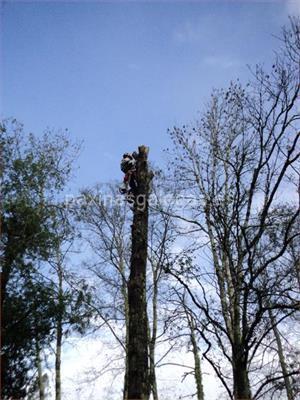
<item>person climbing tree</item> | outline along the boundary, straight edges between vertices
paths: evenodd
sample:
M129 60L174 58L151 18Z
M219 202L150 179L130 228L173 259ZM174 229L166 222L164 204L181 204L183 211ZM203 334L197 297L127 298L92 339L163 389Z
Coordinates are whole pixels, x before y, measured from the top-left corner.
M131 153L127 153L123 154L123 155L120 165L122 171L125 175L124 176L123 183L119 190L120 190L120 193L126 195L127 200L131 202L132 202L134 197L136 193L137 186L136 173L136 164L137 154L138 153L135 152Z

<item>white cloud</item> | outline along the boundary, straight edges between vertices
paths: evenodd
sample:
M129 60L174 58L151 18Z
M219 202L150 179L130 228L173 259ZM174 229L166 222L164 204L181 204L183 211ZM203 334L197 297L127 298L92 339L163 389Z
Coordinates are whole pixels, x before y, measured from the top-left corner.
M231 58L227 56L207 56L203 58L203 63L208 66L213 67L220 67L218 68L226 69L240 66L241 64L237 59Z
M187 21L183 24L183 25L177 28L173 33L173 37L174 41L180 44L191 43L196 42L202 39L203 35L203 33L200 27L200 25L192 24L191 22Z
M80 339L77 337L69 338L68 343L63 347L62 364L62 400L96 400L100 399L113 400L121 398L123 382L123 372L121 369L114 372L114 368L121 367L123 362L120 358L120 348L112 344L107 335L100 338L93 337ZM182 396L187 396L195 391L195 383L193 377L189 376L182 382L183 374L191 369L178 366L181 365L193 366L193 358L191 352L187 353L186 349L184 347L173 350L162 362L167 364L157 369L157 378L158 388L162 398L166 400L172 399L178 399ZM204 387L206 398L210 400L217 400L221 392L219 388L219 383L212 369L207 362L203 362L202 369L203 373ZM51 385L49 394L46 400L54 400L54 371L52 370L50 379ZM157 348L157 360L165 353L168 348L168 344L161 344ZM99 372L106 365L106 373L99 374ZM94 378L99 375L98 379Z

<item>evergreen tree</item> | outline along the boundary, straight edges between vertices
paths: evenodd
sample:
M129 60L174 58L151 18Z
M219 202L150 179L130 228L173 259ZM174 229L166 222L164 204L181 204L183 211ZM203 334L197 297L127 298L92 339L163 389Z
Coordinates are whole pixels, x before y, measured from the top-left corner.
M48 283L43 276L42 265L50 256L57 243L57 238L53 229L53 218L60 210L55 206L58 194L63 190L70 175L72 163L78 148L70 143L66 134L47 131L40 139L31 134L26 134L22 125L15 120L4 120L0 126L0 141L2 158L1 173L2 196L1 201L1 291L2 323L1 331L2 341L1 377L2 381L2 399L13 398L23 399L32 378L30 372L35 364L36 354L36 343L41 347L51 340L51 330L56 312L53 282Z

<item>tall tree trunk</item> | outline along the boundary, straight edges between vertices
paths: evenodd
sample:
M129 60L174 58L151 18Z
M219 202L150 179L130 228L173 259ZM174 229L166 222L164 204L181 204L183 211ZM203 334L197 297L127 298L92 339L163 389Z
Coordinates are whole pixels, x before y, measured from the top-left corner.
M148 330L149 332L148 336L149 344L149 394L152 393L153 399L154 400L158 400L158 393L156 377L155 364L155 347L156 337L154 340L153 333L151 336L150 325Z
M152 336L150 330L150 325L149 328L149 364L150 362L149 371L149 385L153 396L153 400L158 400L158 394L156 377L155 364L155 351L157 332L157 297L158 291L157 272L155 268L153 268L153 288L152 311L153 315L152 328Z
M273 314L271 308L269 311L269 316L272 324L277 346L279 360L281 368L282 373L284 377L284 380L287 397L288 400L294 400L294 396L290 378L288 375L288 371L286 363L279 330L278 329L276 320Z
M191 334L190 335L192 346L194 358L195 370L195 378L197 393L197 400L204 400L204 394L202 380L201 362L200 360L196 337L195 332L195 326L194 321L192 317L188 317L189 319L190 330Z
M234 400L251 400L251 393L248 372L248 355L245 344L242 340L241 328L240 325L241 323L240 308L239 304L240 300L240 296L238 288L240 287L240 283L235 283L236 290L233 301L233 334L232 357L233 376L234 394Z
M63 273L60 262L60 260L58 257L58 303L59 307L57 320L56 323L56 343L55 366L55 400L61 400L61 360L62 338L63 335L62 330L62 323L63 301L63 289L62 285L63 279Z
M41 357L41 353L39 345L38 340L35 341L36 353L36 363L38 375L38 386L39 396L39 400L45 400L45 388L43 379L42 366Z
M126 330L125 334L126 336L125 340L126 344L125 349L126 347L125 360L125 368L124 379L123 396L123 400L127 400L128 398L128 327L129 329L127 321L126 324Z
M126 351L125 356L125 366L124 381L123 396L123 400L127 400L128 398L128 357L129 335L129 316L128 301L127 282L123 279L121 291L122 291L122 293L124 304L125 326L125 347ZM124 272L123 268L121 272Z
M147 329L148 325L146 297L146 276L147 254L148 232L148 204L150 175L148 171L148 161L147 163L148 149L144 146L140 146L137 161L137 190L135 194L134 211L132 229L132 239L131 260L130 273L128 285L129 321L128 364L128 400L149 400L148 360L148 334Z

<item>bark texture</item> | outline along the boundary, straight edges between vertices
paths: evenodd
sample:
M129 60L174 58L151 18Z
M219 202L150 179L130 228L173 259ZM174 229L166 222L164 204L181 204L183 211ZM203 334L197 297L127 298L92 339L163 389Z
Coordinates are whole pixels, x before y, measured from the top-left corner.
M148 207L149 185L151 176L148 170L148 165L147 161L148 153L148 148L140 145L137 160L137 182L138 186L135 194L134 211L132 229L132 242L130 274L129 278L128 287L129 323L128 352L128 400L149 400L149 394L148 348L148 334L147 329L148 325L146 297L146 274L147 254L148 232Z
M201 364L199 353L196 336L195 333L195 326L193 318L191 317L189 321L190 329L191 333L190 336L191 340L194 359L195 369L195 380L197 391L197 400L204 400L204 393L202 381L202 377Z
M149 389L151 392L154 400L158 400L158 393L156 377L155 364L155 352L157 332L157 305L158 285L157 268L152 267L153 273L153 288L152 311L153 315L152 328L152 336L151 334L151 330L149 325L149 360L150 364L149 369Z
M41 357L41 353L39 345L37 339L36 342L36 361L38 377L38 384L39 400L45 400L45 388L43 379L42 364Z
M124 381L123 396L123 400L127 400L128 398L128 359L129 337L129 313L127 283L123 278L122 283L121 290L124 303L125 326L125 347L126 351L125 356L125 366ZM123 259L120 264L120 270L123 275L125 275L125 269Z
M286 363L285 356L282 344L280 333L278 328L276 319L271 309L270 308L269 313L270 318L273 328L273 330L276 341L278 353L279 360L281 368L282 374L283 374L286 392L287 398L289 400L293 400L295 399L292 386L288 372L288 368Z

